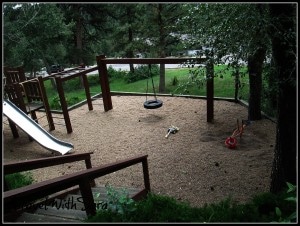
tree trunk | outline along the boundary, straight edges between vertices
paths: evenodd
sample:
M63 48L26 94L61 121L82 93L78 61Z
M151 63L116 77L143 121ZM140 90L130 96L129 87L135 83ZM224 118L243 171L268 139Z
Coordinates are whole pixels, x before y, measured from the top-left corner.
M297 112L296 71L296 8L294 4L270 4L270 13L273 26L270 31L270 35L272 43L272 48L275 65L279 83L278 110L277 131L275 150L275 153L272 170L271 177L272 178L270 192L277 193L283 191L286 187L286 181L296 185L297 171L296 165L297 161L296 147L297 141L297 129L296 124L297 119L296 110Z
M266 49L262 47L261 47L256 50L254 54L248 58L249 82L250 84L249 109L248 118L250 120L259 120L262 118L261 111L261 102L262 80L262 76L263 62L265 58L266 53Z
M131 6L127 6L126 8L126 12L128 20L129 25L130 25L128 29L128 46L130 46L130 48L126 54L128 58L133 58L134 55L132 47L133 40L133 36L132 21L133 14ZM132 73L134 73L134 66L133 64L129 64L131 74Z
M76 45L77 53L76 60L77 65L85 65L84 61L82 57L83 51L83 22L81 10L81 6L79 5L77 5L76 8L77 12L76 25ZM82 77L80 75L79 80L80 78L80 85L82 89L84 86Z
M240 73L238 68L237 69L236 68L234 73L235 81L235 92L234 96L235 102L238 102L239 97L240 81Z
M162 18L162 14L163 6L164 5L160 4L158 6L158 15L159 33L159 57L161 58L165 58L165 49L164 51L166 44L165 37L165 33L164 22ZM164 64L160 64L160 74L159 91L160 93L164 93L165 91L165 66Z
M165 91L165 64L160 64L160 78L159 87L159 91L160 93L164 93Z
M82 19L80 13L80 9L78 9L78 14L79 14L76 21L76 47L78 55L76 61L77 59L77 64L79 65L83 63L84 63L82 57L83 41L83 30Z

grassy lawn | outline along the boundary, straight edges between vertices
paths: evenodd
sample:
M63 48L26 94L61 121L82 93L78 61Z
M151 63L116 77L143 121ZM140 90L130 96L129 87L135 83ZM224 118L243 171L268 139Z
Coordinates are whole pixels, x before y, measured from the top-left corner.
M165 80L166 89L165 94L177 94L206 96L206 87L205 74L203 70L197 70L198 74L195 76L196 69L182 68L176 69L166 69ZM225 66L219 65L221 66L215 66L214 91L214 96L219 97L234 98L235 86L234 78L231 71L225 70ZM134 92L147 93L147 81L148 83L148 93L152 93L153 91L151 79L145 76L145 79L139 80L128 84L124 78L127 74L123 72L121 74L110 79L110 91L127 92ZM79 78L77 78L64 82L64 90L68 105L70 106L86 99L85 92L80 83ZM52 87L50 80L45 81L45 85L51 109L60 109L58 95L56 89ZM88 76L90 88L90 92L92 96L101 93L101 89L97 72L96 74ZM159 75L153 75L153 79L156 93L158 93L159 79ZM247 84L244 89L241 90L244 94L245 99L247 100L247 95L249 88ZM245 77L240 79L242 83L248 84L248 78ZM194 79L192 79L192 75L194 75ZM218 74L222 72L222 75Z

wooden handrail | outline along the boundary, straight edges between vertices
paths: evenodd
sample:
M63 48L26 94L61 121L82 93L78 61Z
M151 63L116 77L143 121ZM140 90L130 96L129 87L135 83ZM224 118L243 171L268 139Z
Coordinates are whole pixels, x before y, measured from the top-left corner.
M85 164L87 169L92 168L91 159L90 155L94 153L93 152L90 152L86 153L66 154L68 155L50 157L42 158L31 160L16 162L7 163L3 165L4 173L4 175L20 172L27 171L35 169L38 169L51 166L58 165L66 163L79 161L84 160L85 160ZM9 187L7 182L4 176L4 187L5 191L9 190ZM95 181L91 181L91 186L95 186Z
M43 77L44 80L49 80L47 79L58 77L62 79L63 81L67 81L67 80L75 78L86 74L97 70L98 68L96 65L95 67L87 68L78 67L67 70L53 74L49 75ZM73 74L67 74L73 72L76 71L75 73ZM75 70L79 70L77 71Z
M118 161L114 163L103 165L104 166L95 167L70 174L51 179L34 184L8 191L4 192L4 198L3 196L5 212L7 212L13 209L21 208L25 205L29 203L38 199L43 198L54 193L67 189L74 186L79 185L87 215L94 215L96 212L96 208L93 197L91 189L90 180L109 174L128 167L138 163L142 163L143 167L144 182L146 191L150 193L150 185L148 167L147 159L148 155L143 155L131 158L126 160Z
M72 162L83 160L87 161L86 162L86 166L87 168L91 168L91 163L90 159L91 159L90 155L94 153L92 152L88 152L86 153L77 153L58 156L49 157L36 159L18 162L14 162L6 163L3 165L4 175L9 174L26 171L36 169L67 163Z

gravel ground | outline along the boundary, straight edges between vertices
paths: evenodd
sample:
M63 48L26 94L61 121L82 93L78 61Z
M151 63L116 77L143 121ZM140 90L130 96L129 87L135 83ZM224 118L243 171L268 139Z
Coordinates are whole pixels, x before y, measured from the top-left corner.
M89 111L86 104L69 112L73 129L72 134L67 134L65 126L56 124L56 130L49 132L58 139L72 143L76 153L80 153L93 151L92 158L92 165L97 166L132 157L141 154L147 154L152 192L170 196L180 200L189 202L193 206L202 206L206 203L216 203L230 196L235 200L241 202L247 201L256 193L269 191L271 171L276 134L276 124L267 119L256 121L245 127L244 135L237 139L237 147L229 150L224 143L225 139L230 136L236 127L236 120L247 119L247 108L239 104L225 101L214 101L214 120L211 124L207 122L206 109L206 100L177 97L158 97L164 102L161 108L149 110L142 107L146 97L136 96L112 96L113 109L104 113L102 100L93 101L94 110ZM53 156L52 152L44 148L34 141L30 142L27 135L20 130L20 138L14 139L7 123L7 119L3 116L3 162L18 161ZM96 180L97 184L104 184L108 183L113 186L138 187L143 186L142 169L141 165L136 165L131 167L100 178ZM41 181L77 171L85 168L84 163L79 163L66 164L32 171L36 181ZM172 124L180 130L166 138L167 130ZM47 130L45 118L41 118L39 122ZM55 118L54 123L63 123L61 119Z

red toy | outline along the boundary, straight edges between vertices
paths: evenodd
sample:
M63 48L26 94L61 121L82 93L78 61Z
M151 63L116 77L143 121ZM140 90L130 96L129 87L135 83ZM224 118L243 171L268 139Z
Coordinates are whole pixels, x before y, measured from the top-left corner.
M237 142L236 138L232 137L228 137L225 141L225 144L228 148L233 149L236 147Z
M243 119L241 125L239 125L239 121L237 118L237 129L235 129L232 135L225 140L225 144L228 148L232 149L236 148L237 142L236 138L235 137L239 135L241 139L244 129L248 123L244 124L244 123Z

